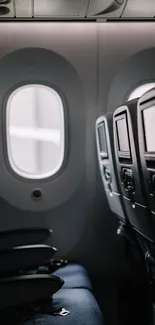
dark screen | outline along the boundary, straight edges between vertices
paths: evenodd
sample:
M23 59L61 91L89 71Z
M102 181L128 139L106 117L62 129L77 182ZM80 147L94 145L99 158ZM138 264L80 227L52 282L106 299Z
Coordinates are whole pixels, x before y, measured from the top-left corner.
M107 154L107 146L106 137L105 126L104 122L100 124L98 128L98 132L99 140L100 151Z
M117 129L118 137L119 151L122 152L129 152L129 143L127 127L126 118L124 117L117 120Z

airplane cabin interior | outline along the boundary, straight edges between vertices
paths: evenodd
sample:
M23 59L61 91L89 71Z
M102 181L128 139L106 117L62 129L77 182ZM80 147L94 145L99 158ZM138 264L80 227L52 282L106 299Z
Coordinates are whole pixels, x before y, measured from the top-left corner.
M0 0L0 325L155 325L155 0Z

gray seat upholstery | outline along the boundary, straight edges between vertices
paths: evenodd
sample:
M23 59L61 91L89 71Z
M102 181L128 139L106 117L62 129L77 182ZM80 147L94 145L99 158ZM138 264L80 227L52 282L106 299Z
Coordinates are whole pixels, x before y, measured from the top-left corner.
M86 270L83 266L76 264L68 264L68 265L59 269L55 272L53 274L57 276L62 278L65 282L65 283L63 286L63 288L81 288L85 289L92 290L92 286L90 281Z
M30 320L24 323L24 325L103 325L103 320L101 312L95 299L93 295L89 290L85 289L74 289L62 289L54 295L53 303L55 306L62 307L66 309L72 313L65 317L59 316L55 316L48 314L41 314L33 316Z
M70 264L66 266L59 269L52 274L62 277L66 282L62 289L57 292L53 297L53 303L51 299L51 307L53 306L57 308L61 307L71 312L72 313L65 317L59 316L50 315L50 311L45 314L37 314L24 323L23 325L103 325L103 317L95 298L91 291L92 287L86 270L81 266L77 264Z

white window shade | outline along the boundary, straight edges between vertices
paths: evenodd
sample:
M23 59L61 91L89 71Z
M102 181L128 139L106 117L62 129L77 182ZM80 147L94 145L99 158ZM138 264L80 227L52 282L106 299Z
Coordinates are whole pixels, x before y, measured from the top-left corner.
M140 86L133 90L128 99L128 100L132 100L136 98L139 98L144 94L151 89L155 87L155 83L147 83L145 84L144 84Z
M49 177L55 174L60 168L63 162L64 156L64 113L62 100L57 92L53 89L44 85L34 84L36 85L27 85L19 88L14 91L9 98L7 103L6 114L7 149L9 162L14 171L21 176L32 179L41 179Z

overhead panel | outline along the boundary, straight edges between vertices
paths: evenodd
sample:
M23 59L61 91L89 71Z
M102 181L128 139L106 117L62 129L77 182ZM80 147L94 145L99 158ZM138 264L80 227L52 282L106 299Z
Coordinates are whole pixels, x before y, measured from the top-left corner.
M15 13L16 17L32 17L33 15L33 4L32 0L15 0Z
M11 18L15 16L15 4L14 0L1 0L0 3L0 18L9 18L9 17Z
M90 17L112 17L117 17L117 18L121 17L122 14L124 9L127 2L127 0L90 0L90 4L88 10L87 16Z
M139 18L154 17L155 15L155 0L128 0L127 4L123 13L122 17L127 18L127 17L130 18L135 17Z
M46 16L57 17L73 17L77 16L84 17L86 16L87 8L89 1L90 0L34 0L34 16L43 16L48 17Z
M97 19L120 18L124 19L125 18L129 19L134 18L155 18L155 0L0 0L0 19L19 18L39 18L39 17L56 20L59 19L76 19L80 18Z

